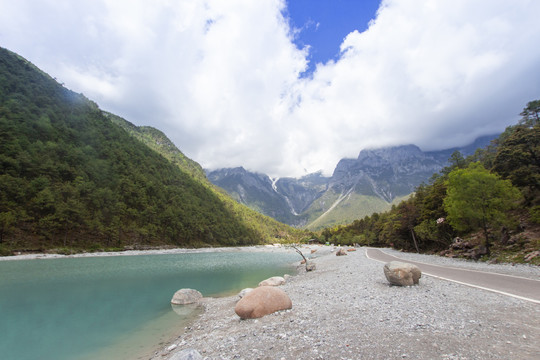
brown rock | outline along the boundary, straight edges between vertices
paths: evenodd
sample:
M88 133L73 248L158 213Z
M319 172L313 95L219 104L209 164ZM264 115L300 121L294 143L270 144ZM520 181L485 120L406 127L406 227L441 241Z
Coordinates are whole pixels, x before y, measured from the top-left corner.
M342 248L341 248L336 252L336 256L342 256L347 255L347 252Z
M350 248L346 250L349 252L353 252L357 250L354 248Z
M421 272L419 268L415 265L408 263L396 261L392 261L384 265L384 273L388 281L392 284L402 286L410 286L418 283L421 276Z
M315 253L316 251L317 253L317 249L311 249L311 254Z
M242 319L248 319L259 318L277 311L284 310L292 308L292 302L288 295L281 289L273 286L261 286L256 288L244 296L235 306L235 313Z

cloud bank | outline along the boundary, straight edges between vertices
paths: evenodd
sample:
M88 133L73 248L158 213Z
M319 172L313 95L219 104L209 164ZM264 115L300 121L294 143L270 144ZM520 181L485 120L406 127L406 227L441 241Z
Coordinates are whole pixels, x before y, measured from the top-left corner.
M283 15L287 5L283 0L200 0L121 1L117 0L17 0L0 0L0 45L21 54L72 89L93 99L104 109L122 116L138 125L150 125L164 131L184 153L208 168L241 166L276 176L298 176L321 169L330 174L341 157L356 157L361 148L415 143L427 151L467 144L478 136L498 132L517 121L518 114L528 101L540 98L540 34L540 2L532 0L461 0L421 1L417 0L383 1L375 19L364 33L352 32L342 41L340 59L319 65L310 77L299 77L306 68L309 49L297 49L292 41L295 33Z

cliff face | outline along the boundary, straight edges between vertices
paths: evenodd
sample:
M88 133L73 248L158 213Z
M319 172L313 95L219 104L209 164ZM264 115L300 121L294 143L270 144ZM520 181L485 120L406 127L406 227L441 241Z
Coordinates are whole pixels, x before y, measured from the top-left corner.
M291 224L296 224L295 219L295 210L287 201L286 197L278 192L276 188L275 181L266 175L257 173L250 172L241 167L222 169L207 172L208 179L214 184L222 188L232 197L240 203L248 206L253 209L284 223Z
M362 150L357 159L343 159L338 164L329 183L329 187L338 192L342 192L354 188L353 192L379 197L389 203L398 196L410 194L422 181L426 181L433 174L439 171L445 165L432 156L421 151L417 146L411 145L371 150Z

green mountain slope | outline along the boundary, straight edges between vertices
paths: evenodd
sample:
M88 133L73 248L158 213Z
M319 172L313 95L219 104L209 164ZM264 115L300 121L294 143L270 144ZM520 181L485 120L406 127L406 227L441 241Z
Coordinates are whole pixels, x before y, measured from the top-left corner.
M134 137L149 147L163 156L182 170L188 173L198 180L206 181L206 176L201 166L196 162L185 156L170 140L162 131L149 126L137 126L126 120L114 114L107 112L102 113L111 120L115 124L121 127Z
M306 212L310 217L306 228L310 230L319 230L325 227L330 227L340 225L349 224L356 220L372 214L390 210L392 206L398 204L410 195L396 197L391 203L389 203L377 196L363 195L353 191L347 194L337 194L332 188L320 198L315 201Z
M57 247L91 248L154 245L192 246L207 245L238 245L260 243L275 235L263 231L264 225L247 225L231 207L223 202L222 196L210 190L207 185L197 179L199 165L185 158L181 160L184 164L184 171L174 160L168 159L132 136L109 119L95 104L81 95L68 90L20 56L0 47L0 203L0 247L4 249L43 249ZM286 236L286 228L280 228L281 236Z
M242 225L258 234L263 238L265 242L282 241L284 240L295 241L304 236L305 232L293 228L276 220L237 202L225 191L221 188L211 183L207 178L201 166L196 162L186 157L167 137L163 132L152 127L146 126L137 126L122 118L116 115L104 112L105 115L114 123L125 129L128 133L167 159L178 167L192 176L222 201L224 205L238 220Z

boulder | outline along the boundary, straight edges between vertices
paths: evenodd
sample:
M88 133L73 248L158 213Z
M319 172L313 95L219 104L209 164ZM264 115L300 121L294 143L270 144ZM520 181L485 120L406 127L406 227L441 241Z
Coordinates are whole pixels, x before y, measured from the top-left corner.
M292 308L292 302L288 295L281 289L273 286L261 286L254 289L243 297L235 306L235 313L242 319L250 319L259 318L277 311L284 310Z
M463 253L463 256L467 258L475 260L479 260L482 256L490 254L489 253L488 249L485 245L481 245L476 248L472 249L471 249Z
M257 285L260 286L279 286L285 284L286 280L282 277L276 276L262 281Z
M317 253L317 249L311 249L311 254L315 253L316 251Z
M528 262L535 258L535 257L540 256L540 251L534 251L529 253L524 257L524 261Z
M336 252L336 256L342 256L347 255L347 252L342 248L341 248Z
M252 288L244 288L246 289L241 290L239 294L237 295L241 298L242 298L254 289Z
M349 252L353 252L357 250L354 248L350 248L346 250Z
M314 262L310 261L306 264L306 271L314 271L316 268L316 264Z
M196 350L192 349L185 349L176 353L169 358L169 360L202 360L203 356Z
M171 300L171 304L177 305L181 305L190 304L197 302L203 297L201 293L199 291L192 289L184 288L186 289L181 289L176 292L173 296Z
M421 272L419 268L415 265L408 263L401 262L397 261L392 261L385 264L384 267L384 273L387 279L390 283L394 285L405 286L410 286L418 283L421 276Z

